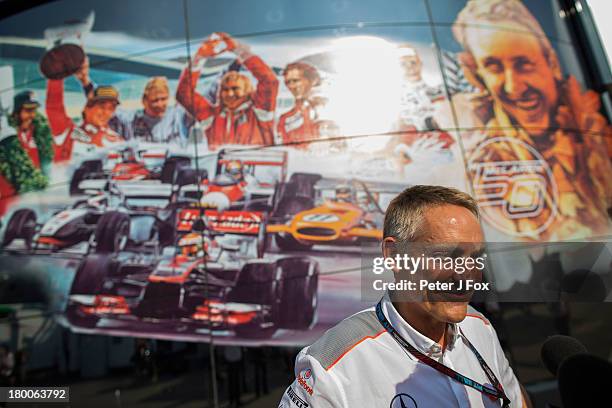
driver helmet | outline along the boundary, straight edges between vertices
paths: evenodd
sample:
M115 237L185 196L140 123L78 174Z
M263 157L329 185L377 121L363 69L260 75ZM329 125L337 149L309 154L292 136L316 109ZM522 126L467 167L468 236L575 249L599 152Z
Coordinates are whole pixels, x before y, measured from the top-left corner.
M204 252L204 238L201 234L197 233L189 233L184 236L179 240L178 245L181 254L188 257L202 256Z
M352 190L350 186L346 185L338 185L335 191L335 195L336 201L341 202L348 202L346 203L352 202Z
M129 147L121 151L121 157L123 162L136 162L136 157L135 153L133 149Z
M225 169L225 173L229 175L232 178L237 181L241 181L243 178L243 163L239 160L231 160L226 164Z

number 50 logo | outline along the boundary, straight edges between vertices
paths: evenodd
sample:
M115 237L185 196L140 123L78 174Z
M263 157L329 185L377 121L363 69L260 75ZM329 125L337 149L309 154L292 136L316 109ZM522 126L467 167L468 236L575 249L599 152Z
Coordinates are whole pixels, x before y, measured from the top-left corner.
M536 149L521 140L504 137L498 137L483 142L477 147L468 163L468 168L471 173L475 196L482 210L483 217L494 227L508 234L518 236L531 236L542 233L550 226L557 214L557 187L548 163L544 159ZM501 149L505 151L526 152L531 156L529 160L513 160L497 161L480 159ZM536 222L537 227L530 231L521 231L510 227L508 221L516 221L522 219L531 219ZM496 209L499 211L486 211L489 209Z

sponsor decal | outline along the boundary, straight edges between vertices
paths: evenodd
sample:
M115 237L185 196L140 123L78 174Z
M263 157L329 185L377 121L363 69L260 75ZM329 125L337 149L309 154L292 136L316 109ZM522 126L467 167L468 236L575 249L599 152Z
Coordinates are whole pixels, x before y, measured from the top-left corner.
M287 389L286 393L289 398L293 403L295 405L299 408L308 408L309 404L298 396L295 392L291 386Z
M307 214L302 217L302 220L306 222L330 223L337 222L341 219L337 215L333 214L321 213L317 213L315 214Z
M208 219L209 225L212 229L221 232L228 232L248 234L257 234L262 220L260 213L235 211L217 212L206 211L205 214Z
M204 214L208 227L219 232L250 234L258 234L262 221L262 213L256 212L228 211L222 212L207 210ZM200 212L198 209L185 209L180 212L177 228L178 231L191 231L194 221L199 218Z
M312 396L313 394L313 389L314 379L312 376L312 370L309 368L301 371L297 379L298 384L310 395Z
M535 149L523 141L514 138L502 137L497 137L482 143L478 146L468 164L468 168L471 174L475 197L479 205L483 210L482 215L492 226L503 232L516 236L539 234L546 230L554 220L558 212L558 190L549 165L541 154ZM516 151L527 151L531 156L531 160L516 160L496 161L473 159L487 156L484 152L494 151L503 148L510 148ZM533 230L524 232L516 231L508 225L508 220L514 221L523 219L530 219L538 223ZM487 208L502 210L497 212L487 211ZM546 209L550 210L542 217Z
M404 393L400 393L402 394L397 394L392 400L390 406L390 408L418 408L416 401L409 395Z

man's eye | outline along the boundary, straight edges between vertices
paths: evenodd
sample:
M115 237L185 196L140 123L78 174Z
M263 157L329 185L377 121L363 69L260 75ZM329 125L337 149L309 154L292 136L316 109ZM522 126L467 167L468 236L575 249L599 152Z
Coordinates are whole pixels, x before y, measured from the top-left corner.
M493 59L486 59L483 64L485 68L489 71L493 73L499 73L503 72L503 66L501 62L497 60Z
M517 60L515 63L516 70L520 72L531 72L535 69L535 64L529 60L527 59L522 59L524 58Z

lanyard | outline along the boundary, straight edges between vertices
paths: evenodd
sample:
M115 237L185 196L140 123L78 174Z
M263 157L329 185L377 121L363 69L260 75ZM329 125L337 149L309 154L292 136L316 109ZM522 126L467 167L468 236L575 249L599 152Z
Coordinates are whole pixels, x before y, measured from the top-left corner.
M486 375L493 385L494 388L481 384L463 375L422 353L404 339L393 327L384 314L382 310L381 301L376 305L376 313L379 321L386 330L396 341L416 358L423 363L435 369L445 375L488 396L493 400L497 400L501 399L503 401L502 406L505 408L509 407L511 401L506 395L501 384L483 358L469 340L461 333L467 344L476 357Z

